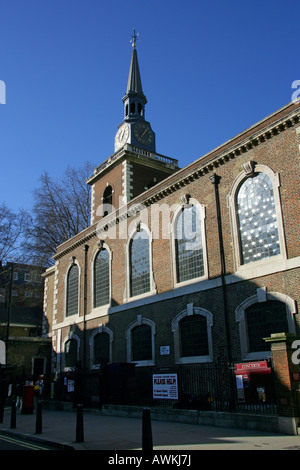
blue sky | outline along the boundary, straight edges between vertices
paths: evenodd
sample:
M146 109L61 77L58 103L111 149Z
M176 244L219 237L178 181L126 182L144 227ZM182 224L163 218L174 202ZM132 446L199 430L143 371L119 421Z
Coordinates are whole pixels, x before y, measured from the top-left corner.
M97 166L114 152L114 136L123 118L122 98L126 89L131 53L130 37L134 26L139 34L138 53L143 89L147 99L146 116L156 134L156 152L178 159L181 167L188 164L291 101L293 81L300 80L299 57L299 28L300 2L296 0L238 0L150 0L0 0L0 79L6 84L6 104L0 104L0 151L1 167L0 202L5 201L9 207L15 210L21 207L30 210L32 203L32 192L37 185L39 176L45 171L55 177L60 177L68 165L80 166L89 160Z

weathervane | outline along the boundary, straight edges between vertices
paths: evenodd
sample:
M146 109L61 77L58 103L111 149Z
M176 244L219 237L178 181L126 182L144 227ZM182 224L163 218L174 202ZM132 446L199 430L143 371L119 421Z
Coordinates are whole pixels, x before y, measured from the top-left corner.
M131 37L133 38L129 41L132 42L132 47L136 47L136 43L138 39L139 33L137 33L135 32L135 28L133 28L133 35Z

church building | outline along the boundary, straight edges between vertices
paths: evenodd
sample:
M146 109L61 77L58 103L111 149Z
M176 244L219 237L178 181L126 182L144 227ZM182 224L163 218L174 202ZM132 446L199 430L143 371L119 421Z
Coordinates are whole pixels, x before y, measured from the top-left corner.
M266 363L272 368L271 350L264 338L280 332L300 334L300 317L297 306L300 301L300 248L299 237L300 215L300 104L291 102L187 166L180 168L176 159L157 153L154 130L146 119L146 97L143 91L134 33L126 94L123 98L124 116L116 132L114 153L98 166L86 183L91 186L91 226L56 248L53 266L44 273L44 334L52 338L51 380L60 385L60 392L64 397L73 390L67 386L79 370L85 375L85 393L90 397L98 397L99 389L112 371L127 384L125 402L142 403L142 398L152 398L152 377L156 374L178 374L179 388L192 388L195 381L191 375L199 367L211 368L219 364ZM194 388L193 393L200 394L200 390Z

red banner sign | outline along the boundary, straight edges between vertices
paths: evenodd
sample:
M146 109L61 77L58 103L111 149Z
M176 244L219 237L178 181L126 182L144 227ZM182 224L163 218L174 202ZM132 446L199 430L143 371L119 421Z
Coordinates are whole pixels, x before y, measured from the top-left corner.
M260 361L236 364L236 368L235 373L237 375L249 374L254 373L260 373L269 374L271 373L271 369L268 365L266 360L262 361Z

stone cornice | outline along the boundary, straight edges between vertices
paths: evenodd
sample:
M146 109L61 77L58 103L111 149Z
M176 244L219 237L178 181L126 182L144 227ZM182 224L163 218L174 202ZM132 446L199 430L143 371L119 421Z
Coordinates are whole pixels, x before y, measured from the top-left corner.
M143 195L146 200L142 203L146 205L155 202L169 194L183 187L196 179L209 173L231 160L240 156L291 127L300 123L300 109L299 107L287 115L275 121L258 131L254 131L256 126L253 126L245 131L243 134L248 133L249 129L253 129L254 132L247 137L241 140L237 143L233 144L241 134L187 166L168 178L164 180L147 192L150 196L146 197L146 192L135 198L135 204ZM227 150L221 150L225 145Z
M143 161L143 164L147 164L150 166L156 166L169 172L174 171L178 169L178 160L153 152L142 149L134 146L130 144L126 144L125 146L106 159L106 160L94 169L94 174L85 182L90 185L94 184L97 180L103 176L103 172L110 170L114 165L119 163L125 158L139 159Z

